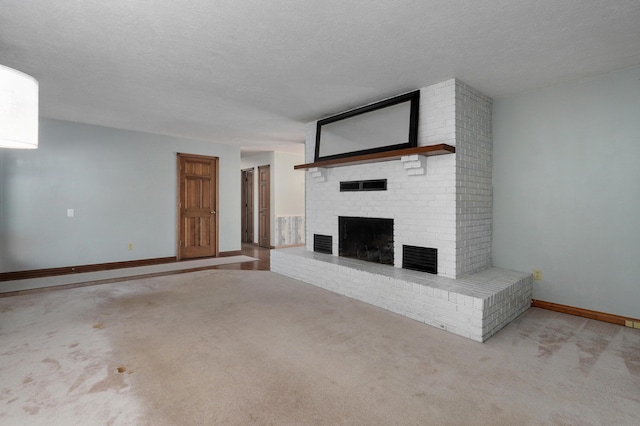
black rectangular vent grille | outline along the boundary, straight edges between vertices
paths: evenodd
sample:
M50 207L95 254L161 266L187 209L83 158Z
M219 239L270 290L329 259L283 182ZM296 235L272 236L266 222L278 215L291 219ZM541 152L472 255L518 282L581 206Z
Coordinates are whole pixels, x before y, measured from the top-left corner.
M403 268L408 269L437 274L437 249L413 246L403 245Z
M314 252L332 254L332 236L326 235L314 234Z
M340 192L368 191L387 191L387 179L378 179L376 180L345 181L340 182Z

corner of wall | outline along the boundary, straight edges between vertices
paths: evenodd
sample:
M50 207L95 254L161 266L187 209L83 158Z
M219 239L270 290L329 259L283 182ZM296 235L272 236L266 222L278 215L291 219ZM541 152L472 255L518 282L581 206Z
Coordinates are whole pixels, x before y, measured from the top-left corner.
M492 195L492 99L456 78L455 83L455 123L456 145L456 277L480 271L491 266L492 229L493 225Z

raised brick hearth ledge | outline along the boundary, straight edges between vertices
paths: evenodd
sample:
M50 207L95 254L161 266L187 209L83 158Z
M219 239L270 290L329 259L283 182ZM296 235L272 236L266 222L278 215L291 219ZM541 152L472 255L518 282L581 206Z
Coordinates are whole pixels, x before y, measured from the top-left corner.
M531 303L533 280L531 274L496 268L491 268L456 279L367 262L308 251L303 247L271 250L271 270L275 272L388 310L482 343L528 309Z

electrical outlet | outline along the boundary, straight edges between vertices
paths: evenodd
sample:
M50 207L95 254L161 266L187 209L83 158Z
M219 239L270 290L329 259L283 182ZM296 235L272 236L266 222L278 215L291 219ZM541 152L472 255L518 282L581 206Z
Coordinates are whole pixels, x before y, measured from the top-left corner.
M542 271L539 269L535 269L533 272L533 279L536 280L541 280L542 278Z
M128 243L128 250L133 250L133 243Z

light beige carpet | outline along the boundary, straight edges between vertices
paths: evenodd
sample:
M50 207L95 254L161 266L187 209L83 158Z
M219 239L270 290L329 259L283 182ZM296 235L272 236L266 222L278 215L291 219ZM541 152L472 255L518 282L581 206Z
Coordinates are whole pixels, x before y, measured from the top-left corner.
M533 308L485 343L477 343L400 316L269 272L210 270L0 299L0 425L102 424L195 425L335 425L469 425L518 424L637 425L640 418L640 331Z

